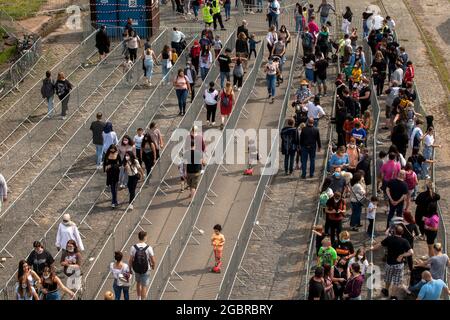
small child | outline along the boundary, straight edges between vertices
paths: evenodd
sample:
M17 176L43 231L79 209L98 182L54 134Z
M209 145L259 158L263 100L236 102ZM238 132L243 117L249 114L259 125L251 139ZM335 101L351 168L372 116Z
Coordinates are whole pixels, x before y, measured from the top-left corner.
M324 229L322 225L317 225L315 226L314 226L312 231L315 235L316 241L316 254L317 256L322 245L322 241L326 236Z
M126 79L127 83L130 83L132 79L132 72L127 72L132 69L133 63L130 58L129 55L126 55L124 60L121 65L122 67L123 74L126 74Z
M213 46L216 59L219 56L220 52L223 47L223 45L220 39L220 36L216 34L215 39L213 42Z
M137 133L134 138L135 145L136 151L136 156L139 162L140 165L142 162L141 147L144 136L143 134L144 132L143 128L138 128L137 131Z
M225 242L225 238L223 234L221 233L222 229L222 227L220 224L216 224L213 228L214 232L212 235L211 239L211 243L213 247L213 250L215 258L215 265L212 271L215 272L220 272L220 270L222 263L221 259L222 257L223 247Z
M180 156L180 160L178 166L179 173L180 179L180 193L181 193L187 188L186 181L185 165L184 158Z
M252 53L254 53L256 59L257 54L256 49L256 45L261 42L261 40L257 41L255 40L256 36L257 35L253 34L250 36L249 43L249 60L251 57Z
M234 88L240 91L243 83L244 70L242 62L243 58L238 57L236 60L235 65L233 71L233 82Z
M376 161L377 177L377 193L382 193L381 187L382 185L382 181L381 168L383 164L387 161L387 154L385 151L381 150L378 155L378 157Z
M376 196L372 196L369 203L367 210L367 218L369 222L367 233L370 238L373 239L375 231L374 228L374 221L376 217L376 215L378 199Z
M353 67L352 69L351 78L351 83L350 88L352 88L356 83L358 86L361 81L362 73L361 64L358 60Z

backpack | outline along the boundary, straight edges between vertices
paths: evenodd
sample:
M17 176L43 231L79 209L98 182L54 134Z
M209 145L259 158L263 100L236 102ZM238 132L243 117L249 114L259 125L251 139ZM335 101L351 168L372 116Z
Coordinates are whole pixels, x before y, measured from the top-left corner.
M136 245L134 245L136 252L134 256L132 267L135 272L141 274L145 274L148 270L148 258L146 252L149 246L147 245L143 248L141 248Z
M319 202L321 207L326 207L326 203L327 203L329 199L328 195L326 191L325 191L321 193L319 197Z
M312 37L307 34L309 33L304 33L302 37L303 37L303 46L309 48L312 46Z
M221 96L221 104L225 106L228 106L229 102L229 98L227 94L226 94L224 90L223 93Z

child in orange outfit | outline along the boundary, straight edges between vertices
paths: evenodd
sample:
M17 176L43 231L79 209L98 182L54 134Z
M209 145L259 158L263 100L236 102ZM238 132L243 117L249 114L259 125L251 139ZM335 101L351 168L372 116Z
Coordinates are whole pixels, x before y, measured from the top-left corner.
M211 245L212 243L215 259L215 265L212 271L216 272L220 272L220 268L222 264L221 260L222 256L223 247L225 242L225 238L223 234L221 233L222 229L221 224L217 224L213 227L214 231L214 232L211 238Z

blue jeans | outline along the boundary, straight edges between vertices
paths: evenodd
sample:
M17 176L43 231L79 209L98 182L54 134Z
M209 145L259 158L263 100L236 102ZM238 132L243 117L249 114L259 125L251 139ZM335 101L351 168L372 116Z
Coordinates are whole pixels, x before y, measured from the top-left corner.
M163 80L167 83L169 83L169 79L168 74L170 70L171 69L167 67L167 60L165 59L161 61L162 66Z
M272 96L273 97L275 96L276 84L276 75L267 75L266 78L267 86L268 90L268 94Z
M328 16L320 16L320 24L321 26L325 25L328 20Z
M276 14L271 13L270 16L271 14L271 27L272 25L275 26L276 30L280 29L279 28L278 23L278 15Z
M194 14L195 17L198 17L199 10L199 6L197 5L193 5L192 7Z
M261 0L257 0L256 2L257 6L257 10L260 11L264 10L263 9L263 1Z
M50 116L53 113L54 97L55 96L50 96L52 97L46 98L48 106L48 114L46 115Z
M145 77L150 81L152 76L153 66L153 60L149 59L145 59L144 61L145 73Z
M228 81L230 81L230 72L220 72L220 81L221 89L223 89L225 84L225 78Z
M201 75L201 79L204 80L206 78L207 74L208 74L209 68L203 67L200 68Z
M225 18L228 19L231 17L231 3L226 3L224 4L225 14Z
M284 168L286 173L292 173L293 171L295 156L296 152L295 151L291 151L287 154L285 154L284 161Z
M114 280L113 284L113 288L115 297L115 300L120 300L121 294L121 293L123 290L124 300L129 300L129 287L123 286L118 286L117 284L117 280Z
M186 103L188 95L188 90L186 89L176 89L176 92L178 103L180 113L185 113Z
M316 127L317 128L319 123L319 119L317 118L315 118L314 121L314 127Z
M96 151L96 165L99 166L101 165L103 156L102 149L103 149L103 145L95 145Z
M296 27L295 31L298 32L303 32L302 16L297 16L296 18L295 16Z
M402 217L403 215L404 201L398 204L399 205L393 206L389 201L389 211L387 223L387 228L389 228L389 226L390 222L396 212L397 217Z
M430 146L424 146L423 153L424 158L427 160L432 160L432 156L433 148ZM426 176L428 175L431 176L429 168L430 168L430 164L425 162L424 161L422 166L423 168L423 175Z
M307 164L308 158L309 156L310 164L310 176L314 176L315 167L316 147L317 146L302 146L301 149L301 161L302 173L302 177L306 177Z
M362 208L362 204L358 202L351 202L352 213L351 216L350 223L350 227L356 227L361 224L361 218Z
M364 38L368 36L369 32L369 29L367 25L367 20L363 20L363 36Z
M60 294L58 290L56 290L56 291L48 293L45 296L45 300L61 300Z

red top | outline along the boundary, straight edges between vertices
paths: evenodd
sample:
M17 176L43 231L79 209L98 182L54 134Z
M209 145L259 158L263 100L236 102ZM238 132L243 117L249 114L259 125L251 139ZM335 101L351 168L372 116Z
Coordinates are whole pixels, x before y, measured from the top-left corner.
M414 77L414 68L411 64L411 66L408 66L405 73L404 77L404 81L407 82L412 82Z
M221 115L227 115L231 114L232 110L233 100L233 95L231 94L227 95L224 90L222 90L220 96L220 109Z

